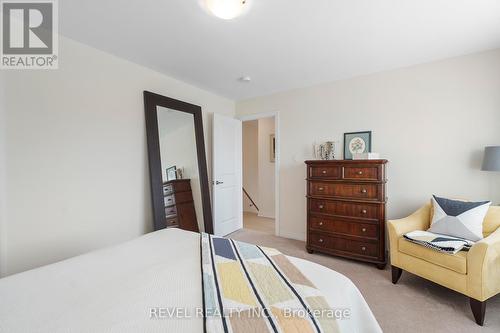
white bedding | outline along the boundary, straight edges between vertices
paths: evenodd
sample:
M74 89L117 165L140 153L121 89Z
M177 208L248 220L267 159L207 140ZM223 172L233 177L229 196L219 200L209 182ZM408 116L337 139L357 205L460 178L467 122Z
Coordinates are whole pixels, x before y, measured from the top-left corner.
M148 234L117 246L97 251L23 273L0 279L0 332L168 332L203 333L203 319L196 316L196 309L202 307L199 234L173 229L169 229ZM324 294L333 309L350 309L351 318L338 321L343 332L382 332L378 324L361 294L351 281L343 275L319 265L297 258L289 258ZM185 318L170 318L167 309L177 308ZM160 308L162 312L161 319L151 319L151 310Z

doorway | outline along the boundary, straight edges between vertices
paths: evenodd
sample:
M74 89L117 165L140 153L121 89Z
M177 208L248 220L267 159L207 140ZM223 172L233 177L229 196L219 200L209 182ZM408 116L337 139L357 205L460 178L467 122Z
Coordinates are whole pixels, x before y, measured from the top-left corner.
M242 207L243 211L243 228L250 231L274 235L278 235L277 200L278 176L278 169L277 120L276 114L260 114L249 116L241 117L242 123L242 160L243 188L242 199L243 203Z

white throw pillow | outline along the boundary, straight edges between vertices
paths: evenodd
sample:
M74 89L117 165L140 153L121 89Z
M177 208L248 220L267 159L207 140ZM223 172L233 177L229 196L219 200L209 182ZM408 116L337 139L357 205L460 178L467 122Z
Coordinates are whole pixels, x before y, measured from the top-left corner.
M432 201L434 212L430 227L427 231L462 238L467 240L476 241L483 239L483 222L491 203L490 201L476 202L470 202L447 199L433 196Z

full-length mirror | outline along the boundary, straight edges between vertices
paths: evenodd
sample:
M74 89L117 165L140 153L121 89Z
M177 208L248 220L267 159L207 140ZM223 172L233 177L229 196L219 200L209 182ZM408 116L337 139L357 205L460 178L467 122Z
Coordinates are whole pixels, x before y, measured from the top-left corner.
M179 228L192 231L198 231L203 228L206 232L212 233L212 216L210 208L210 203L202 121L201 107L148 92L144 92L150 173L154 218L154 226L155 230L166 228Z

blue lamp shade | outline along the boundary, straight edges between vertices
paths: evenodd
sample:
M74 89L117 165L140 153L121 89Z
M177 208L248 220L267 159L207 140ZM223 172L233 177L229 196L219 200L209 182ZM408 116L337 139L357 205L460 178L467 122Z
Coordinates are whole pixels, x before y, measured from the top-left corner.
M481 169L484 171L500 171L500 146L488 146L490 147L485 147L484 157L482 167Z

